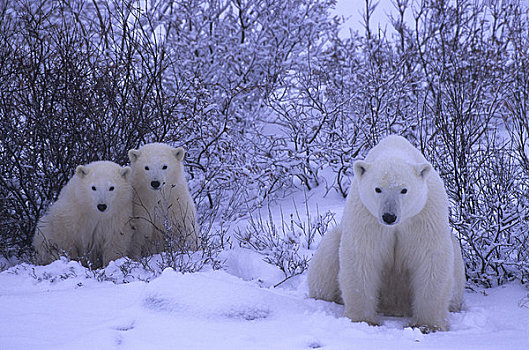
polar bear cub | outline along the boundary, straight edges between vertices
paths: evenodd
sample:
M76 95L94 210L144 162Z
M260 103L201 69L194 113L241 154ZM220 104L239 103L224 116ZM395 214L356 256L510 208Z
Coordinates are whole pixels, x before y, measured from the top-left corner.
M196 218L196 210L185 179L183 161L185 153L182 148L174 148L162 143L149 143L138 149L133 149L128 152L132 170L131 182L134 193L133 206L135 233L133 243L137 255L148 255L161 252L173 248L186 248L195 249L199 246L200 234Z
M447 318L449 310L456 311L461 309L465 279L464 266L458 241L451 234L448 219L448 198L441 178L420 152L401 136L388 136L369 152L365 160L354 162L354 175L340 225L325 236L313 258L308 273L309 295L314 298L344 303L345 315L353 321L378 325L377 312L389 315L412 317L412 325L420 327L423 332L450 329Z
M85 265L95 267L106 266L109 262L127 254L132 236L130 222L132 215L132 189L128 181L131 167L122 167L115 163L108 161L98 161L85 165L81 165L77 167L74 175L61 191L58 199L38 222L33 241L33 246L36 253L36 262L40 264L47 264L59 258L60 255L66 255L72 259L80 260Z

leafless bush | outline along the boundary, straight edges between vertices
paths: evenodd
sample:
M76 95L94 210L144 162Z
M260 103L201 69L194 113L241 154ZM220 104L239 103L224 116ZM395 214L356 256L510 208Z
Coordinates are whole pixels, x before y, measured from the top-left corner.
M58 2L15 0L0 4L0 253L8 255L28 253L36 222L57 195L77 165L102 158L125 163L127 150L149 141L160 141L187 148L186 169L193 198L197 204L200 227L215 227L252 212L263 204L304 187L307 191L319 185L330 167L335 175L324 179L345 197L348 190L351 165L389 132L404 135L428 157L445 181L451 204L451 222L461 239L470 280L490 285L513 279L527 280L527 223L529 176L528 146L529 56L529 12L520 1L395 1L396 13L390 20L394 29L376 30L369 25L377 2L365 0L365 31L343 39L337 35L339 20L328 17L333 0L128 1L67 0ZM248 239L260 251L274 245L293 252L273 262L299 261L292 266L282 265L286 275L297 274L304 263L297 247L276 237L294 230L287 222L273 228L264 220L252 219L254 229ZM307 223L301 231L312 235ZM262 230L268 238L256 237Z
M261 212L257 213L257 217L250 213L248 225L245 229L236 231L235 236L238 241L240 246L257 251L264 256L263 260L266 262L276 266L283 272L285 279L277 284L276 286L291 278L301 274L307 269L310 256L308 252L317 234L322 236L327 232L328 228L334 221L334 215L328 212L323 215L317 214L316 218L311 219L310 211L308 207L305 208L306 221L302 219L298 210L290 215L289 219L285 218L281 212L280 224L276 224L269 205L268 206L267 217L263 218Z
M167 267L183 273L200 271L206 264L216 268L220 267L220 262L217 257L220 251L231 246L230 240L222 226L214 227L212 221L204 222L204 227L198 224L196 218L196 212L192 203L182 200L175 188L176 185L165 185L154 194L158 198L153 207L147 206L140 194L134 197L135 214L131 220L133 232L129 254L146 268L151 268L155 273L159 273Z
M420 144L440 172L445 182L451 203L451 223L461 236L467 265L467 274L471 281L488 285L500 284L511 279L527 280L527 268L524 261L527 250L518 244L527 241L527 228L525 222L527 203L523 195L528 183L519 159L523 159L513 146L516 141L515 135L508 131L510 122L505 123L505 115L509 114L505 101L510 99L510 90L513 83L509 63L517 54L508 48L512 45L509 24L513 19L515 2L508 4L462 1L456 6L440 2L422 6L415 14L418 31L414 37L426 89L418 92L423 102L423 113L418 115L421 139Z
M127 82L122 78L135 70L133 58L126 57L111 65L90 33L100 33L100 27L81 22L72 3L66 2L61 3L13 1L4 3L0 11L1 55L0 104L0 148L2 155L0 162L0 198L2 205L0 229L4 246L1 251L4 255L27 252L37 221L51 201L55 199L77 165L100 159L110 159L122 163L126 156L127 148L135 144L145 133L142 126L144 122L133 106L124 114L125 106L137 104L141 100L136 93L136 87L143 85L141 81Z
M168 267L180 272L195 272L201 270L207 263L217 269L220 265L218 255L221 249L230 243L221 232L212 232L211 226L203 230L193 222L189 225L193 227L187 227L187 220L181 220L180 217L184 218L189 214L189 208L173 208L166 200L162 200L149 216L148 222L154 227L156 237L161 237L161 241L156 239L156 251L160 252L160 258L157 264L160 271ZM177 210L181 212L179 216ZM149 255L145 259L150 259Z
M0 3L0 152L0 215L1 254L22 254L28 251L37 221L71 175L76 165L102 159L125 163L127 150L149 141L160 141L185 147L189 156L186 161L192 193L199 210L199 222L203 224L213 220L225 220L292 186L288 173L287 154L279 152L276 147L284 141L262 134L263 99L281 86L282 76L306 52L311 32L303 29L320 19L325 23L326 1L290 0L285 2L224 0L220 1L108 1L70 0L57 2L16 0ZM294 24L297 30L286 30Z
M372 30L369 23L377 3L365 0L365 34L353 33L349 39L330 38L331 45L310 61L310 67L293 72L301 88L292 91L288 97L297 102L275 110L293 137L291 143L303 150L310 149L306 169L318 170L330 165L336 173L334 184L337 190L345 196L348 189L348 170L355 159L362 156L386 134L395 133L405 136L421 150L439 171L445 182L451 204L451 223L461 237L469 280L490 286L514 279L527 280L526 249L527 175L528 134L527 123L527 87L528 9L516 1L501 2L473 1L446 2L424 1L395 1L396 15L391 18L394 32ZM411 14L415 23L405 22L405 14Z
M452 217L454 218L453 225L461 235L464 254L469 268L467 272L471 281L485 284L489 286L499 284L515 279L526 281L529 277L527 244L529 240L528 222L529 212L527 197L522 194L527 191L527 179L513 156L514 152L509 146L495 147L491 146L488 150L474 152L476 162L471 170L471 185L464 203L468 206L466 211L454 210Z

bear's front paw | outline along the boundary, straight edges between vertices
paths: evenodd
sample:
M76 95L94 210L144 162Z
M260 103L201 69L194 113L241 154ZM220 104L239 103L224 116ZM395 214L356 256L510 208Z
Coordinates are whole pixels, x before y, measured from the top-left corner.
M359 323L364 322L371 326L378 326L382 325L377 321L375 317L369 317L354 315L356 314L345 313L344 316L348 318L353 322L357 322Z
M445 326L435 325L423 325L413 324L415 325L410 325L411 328L416 328L420 330L422 334L428 334L433 333L439 331L446 331L448 330L448 326L444 325Z

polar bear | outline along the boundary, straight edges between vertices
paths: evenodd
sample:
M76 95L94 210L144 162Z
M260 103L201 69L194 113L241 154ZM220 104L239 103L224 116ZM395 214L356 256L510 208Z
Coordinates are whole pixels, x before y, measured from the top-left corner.
M86 165L79 165L76 169L74 175L61 191L58 199L38 222L33 241L33 246L36 253L36 263L41 264L47 264L57 259L61 255L65 255L72 259L79 260L86 266L97 268L105 266L111 261L128 254L132 236L131 220L132 216L132 188L129 183L128 178L131 171L130 167L122 167L112 161L97 161Z
M353 166L354 176L347 199L341 223L324 237L312 259L308 273L309 297L343 303L345 316L356 322L378 323L377 312L388 315L412 317L412 326L418 327L424 332L449 329L448 311L458 311L462 307L465 279L464 266L458 240L451 234L448 219L448 198L441 178L418 150L402 137L392 135L383 140L369 152L365 160L356 161Z
M128 153L132 170L131 182L134 193L133 205L135 234L133 240L133 246L135 246L136 256L144 256L176 248L196 249L199 245L200 235L199 229L196 219L196 210L185 179L183 161L185 153L182 148L175 148L162 143L149 143L138 149L131 149Z

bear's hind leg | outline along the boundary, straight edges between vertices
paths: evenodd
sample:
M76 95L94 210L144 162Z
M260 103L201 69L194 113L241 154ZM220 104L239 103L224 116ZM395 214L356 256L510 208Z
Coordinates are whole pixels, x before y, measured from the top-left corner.
M308 269L307 280L309 288L309 297L319 299L335 302L343 304L340 289L338 283L339 260L338 255L341 236L341 228L338 226L326 234L312 258Z

